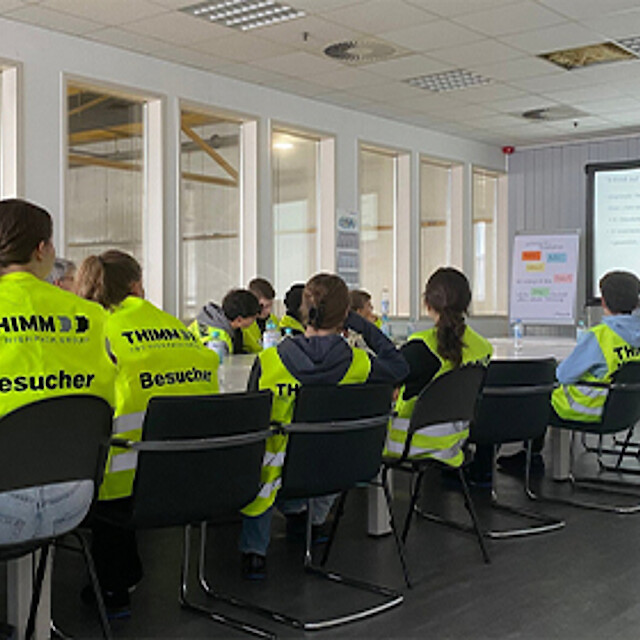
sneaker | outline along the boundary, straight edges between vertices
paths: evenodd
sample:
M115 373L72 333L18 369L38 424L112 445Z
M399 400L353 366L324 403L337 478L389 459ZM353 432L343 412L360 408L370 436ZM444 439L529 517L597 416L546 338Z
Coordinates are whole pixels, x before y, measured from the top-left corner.
M123 590L121 591L103 591L102 594L108 619L117 619L126 618L131 616L131 607L129 590ZM95 593L91 585L85 585L81 591L80 597L83 603L89 605L96 606L96 600Z
M499 470L510 475L520 476L524 476L526 467L526 451L522 450L514 454L498 456L497 463ZM545 465L543 457L540 453L532 453L531 458L531 475L543 476L545 469Z
M262 580L266 578L266 557L256 553L242 553L242 575L244 579L251 580Z

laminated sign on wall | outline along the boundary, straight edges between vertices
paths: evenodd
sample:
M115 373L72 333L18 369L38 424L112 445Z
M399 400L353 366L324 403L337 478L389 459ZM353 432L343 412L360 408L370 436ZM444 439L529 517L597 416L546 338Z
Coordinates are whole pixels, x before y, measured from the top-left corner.
M520 234L515 236L512 263L512 271L510 295L510 317L512 321L519 319L524 323L535 324L574 324L576 310L577 272L579 249L579 237L577 233L552 235L534 235Z
M357 288L359 285L360 267L360 248L359 217L358 212L338 212L337 218L336 247L336 258L337 272L344 280L350 288Z

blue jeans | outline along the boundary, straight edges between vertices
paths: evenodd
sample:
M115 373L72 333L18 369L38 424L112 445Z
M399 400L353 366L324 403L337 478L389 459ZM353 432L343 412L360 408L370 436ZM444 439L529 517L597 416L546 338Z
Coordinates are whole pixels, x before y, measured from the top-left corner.
M59 535L75 528L85 517L92 502L94 491L93 482L89 480L67 482L0 493L0 544L11 544Z
M260 515L255 517L243 516L242 527L239 545L241 553L253 553L265 556L270 542L270 535L273 506ZM312 525L318 525L323 524L336 498L335 494L310 499L312 514ZM292 515L306 511L307 505L307 499L277 500L275 504L284 515Z

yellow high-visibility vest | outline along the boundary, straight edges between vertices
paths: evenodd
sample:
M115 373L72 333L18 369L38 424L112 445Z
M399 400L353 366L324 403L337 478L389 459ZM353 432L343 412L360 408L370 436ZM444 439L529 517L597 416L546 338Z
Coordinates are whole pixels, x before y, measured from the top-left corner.
M208 349L176 318L138 297L129 296L110 314L107 324L107 333L111 350L117 362L116 401L114 432L122 438L139 442L145 413L149 400L155 396L204 395L218 393L218 355L213 351ZM98 498L105 500L126 497L131 493L138 454L129 450L111 447L104 480Z
M301 384L283 364L276 347L270 347L259 354L261 369L259 390L268 389L273 392L273 399L271 416L273 421L283 424L290 424L293 416L296 393ZM274 502L281 483L282 468L284 464L288 436L284 434L274 434L267 439L261 477L261 489L258 495L242 512L246 515L254 517L266 511ZM371 364L369 357L363 350L353 349L353 356L350 366L338 384L353 384L366 381L369 375Z

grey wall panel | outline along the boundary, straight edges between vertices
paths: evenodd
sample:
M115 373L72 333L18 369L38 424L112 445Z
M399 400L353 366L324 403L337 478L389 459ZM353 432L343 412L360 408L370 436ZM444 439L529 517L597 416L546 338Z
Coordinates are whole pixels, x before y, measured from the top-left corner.
M551 233L561 230L579 229L581 233L581 255L578 282L578 304L583 306L585 295L585 264L584 237L586 222L586 179L584 168L587 163L622 161L640 159L640 136L608 140L585 142L518 151L511 156L509 162L509 221L511 238L517 231L538 231Z

